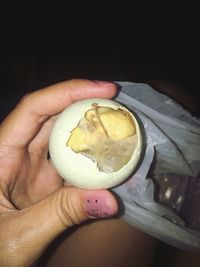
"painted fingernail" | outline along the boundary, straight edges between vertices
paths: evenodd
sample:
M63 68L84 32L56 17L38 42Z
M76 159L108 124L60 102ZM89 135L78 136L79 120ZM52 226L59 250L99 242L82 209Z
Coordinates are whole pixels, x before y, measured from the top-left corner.
M95 82L99 84L99 85L108 86L114 85L114 82L111 82L99 80L95 80Z
M88 215L91 219L100 218L105 218L114 216L116 213L116 209L113 205L111 200L107 197L89 196L85 201L85 208Z

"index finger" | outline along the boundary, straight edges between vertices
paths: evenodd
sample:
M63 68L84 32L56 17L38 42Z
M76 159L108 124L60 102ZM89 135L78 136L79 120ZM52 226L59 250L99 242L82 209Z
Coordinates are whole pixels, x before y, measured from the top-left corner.
M46 88L34 92L23 98L20 102L16 107L8 116L3 122L0 127L0 145L18 148L23 147L29 143L32 140L39 130L44 122L51 116L55 115L59 113L65 108L75 101L85 98L98 97L106 98L110 98L114 96L116 92L116 85L113 83L101 82L79 79L81 80L71 80L53 85Z

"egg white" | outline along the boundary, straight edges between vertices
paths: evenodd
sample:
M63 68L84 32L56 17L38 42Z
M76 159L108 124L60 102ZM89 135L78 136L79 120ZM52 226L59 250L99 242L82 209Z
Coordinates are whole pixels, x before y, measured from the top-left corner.
M137 165L141 155L142 145L142 139L139 125L132 113L130 113L134 121L136 128L136 139L137 137L136 147L131 158L128 163L119 170L112 173L106 173L99 171L96 162L93 161L80 153L73 152L70 147L66 146L67 141L71 135L71 131L76 127L81 118L83 118L88 109L94 108L92 104L96 103L100 106L104 106L116 109L122 109L130 112L122 105L114 101L106 99L91 98L76 102L65 109L58 117L51 131L49 142L49 151L52 164L53 164L60 176L72 185L81 188L97 189L98 188L111 188L123 182L133 171Z

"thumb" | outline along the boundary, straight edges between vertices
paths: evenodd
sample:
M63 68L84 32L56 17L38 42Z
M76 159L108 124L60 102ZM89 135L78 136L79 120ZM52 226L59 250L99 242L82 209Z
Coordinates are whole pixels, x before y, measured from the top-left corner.
M26 266L36 261L51 241L57 237L62 232L71 226L82 222L89 219L94 219L110 217L114 216L117 212L117 203L113 195L108 190L84 190L71 187L64 187L55 192L39 202L28 208L19 211L13 214L9 213L1 219L1 227L7 230L3 233L4 247L4 256L7 263L8 259L19 264L16 266Z

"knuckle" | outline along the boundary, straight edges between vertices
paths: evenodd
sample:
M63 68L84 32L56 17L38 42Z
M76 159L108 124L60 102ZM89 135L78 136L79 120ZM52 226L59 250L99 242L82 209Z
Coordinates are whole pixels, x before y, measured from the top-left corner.
M26 104L31 102L33 93L31 92L26 93L22 98L21 97L20 104Z
M61 189L60 189L56 197L57 198L56 202L56 212L58 217L60 221L66 228L71 226L74 225L79 224L84 220L84 216L80 203L77 198L77 197L71 190L71 193L69 188L63 188Z
M23 96L20 100L17 106L18 108L27 112L29 111L31 106L33 105L34 107L33 102L33 94L35 93L31 92L29 92Z

